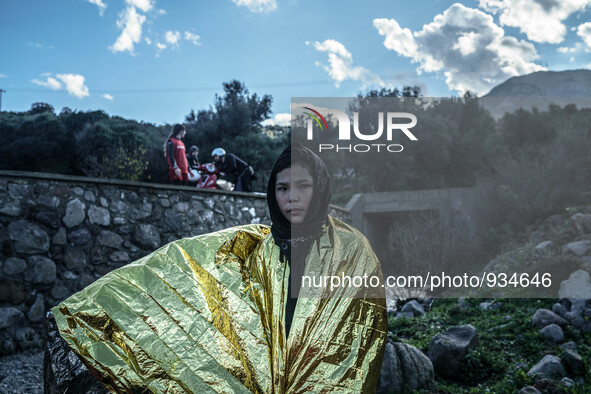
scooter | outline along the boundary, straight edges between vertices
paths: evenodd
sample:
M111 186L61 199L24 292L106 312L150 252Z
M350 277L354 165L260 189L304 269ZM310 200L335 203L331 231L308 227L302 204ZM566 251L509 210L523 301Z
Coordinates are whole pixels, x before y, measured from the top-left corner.
M234 185L230 182L218 178L220 172L213 163L207 163L199 166L198 169L198 173L193 175L196 171L192 169L189 173L189 181L192 177L197 183L197 188L212 189L218 189L222 190L231 191L234 189Z

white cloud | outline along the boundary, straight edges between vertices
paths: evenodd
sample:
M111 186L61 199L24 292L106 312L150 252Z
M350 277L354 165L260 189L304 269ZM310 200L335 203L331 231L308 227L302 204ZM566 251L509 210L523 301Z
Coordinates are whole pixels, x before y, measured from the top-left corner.
M180 32L176 31L175 32L171 31L167 31L165 34L165 41L169 44L173 46L178 46L179 41L181 36Z
M481 94L485 93L497 84L511 77L546 69L532 62L539 57L532 43L507 36L502 28L495 24L492 17L479 10L469 8L457 3L435 17L433 22L423 26L422 30L413 33L408 28L403 28L393 19L375 19L373 22L380 35L384 36L384 46L419 64L417 73L443 71L448 87L462 93L468 90Z
M0 73L0 78L5 78L8 76L6 74Z
M31 82L40 86L47 87L53 90L58 90L62 89L62 85L59 81L54 78L49 76L43 75L46 79L45 81L36 79L31 80Z
M163 50L167 48L168 47L164 44L157 42L159 43L156 43L157 48L161 50Z
M557 48L557 52L562 53L564 54L577 52L583 49L583 44L579 42L577 43L576 43L574 47L561 47Z
M568 18L573 13L584 10L589 4L589 0L479 0L479 6L486 11L499 15L499 21L501 25L505 25L520 28L521 32L525 33L529 39L536 42L557 44L563 41L567 30L565 25L562 22Z
M151 45L152 43L151 39L147 37L145 37L145 40L146 44Z
M95 5L99 8L99 12L100 16L103 16L103 14L107 6L106 5L102 0L86 0L90 3Z
M236 5L240 6L244 6L248 7L250 11L255 12L267 12L274 11L277 7L276 0L232 0Z
M363 82L365 86L372 84L376 84L382 86L384 85L383 81L364 67L359 66L353 67L353 61L352 54L346 49L344 45L337 41L332 39L328 39L322 42L314 42L315 49L321 52L328 52L329 66L317 62L316 64L324 68L335 83L335 87L339 87L342 82L349 79Z
M194 45L199 46L202 44L199 42L200 36L185 30L184 35L185 40L187 40L193 43Z
M146 19L145 15L138 14L134 7L128 7L120 13L117 23L118 28L122 29L122 32L115 42L110 48L113 52L119 52L128 51L133 54L134 52L134 44L140 41L142 33L142 25Z
M289 113L276 113L273 118L263 121L262 124L264 126L271 126L275 125L282 126L289 126L291 123L291 114Z
M89 96L89 91L88 87L84 85L85 79L82 75L78 74L56 74L57 78L59 79L64 83L65 87L69 94L74 96L80 99Z
M577 31L577 35L581 37L588 49L591 49L591 22L587 22L578 26Z
M591 63L589 63L583 67L586 68L584 69L588 69L591 70Z
M108 100L112 101L115 98L112 95L108 94L103 94L102 97Z
M573 56L570 57L570 61L571 63L575 62L575 57Z
M125 1L128 5L139 9L144 12L146 12L150 11L153 7L153 2L150 0L125 0Z

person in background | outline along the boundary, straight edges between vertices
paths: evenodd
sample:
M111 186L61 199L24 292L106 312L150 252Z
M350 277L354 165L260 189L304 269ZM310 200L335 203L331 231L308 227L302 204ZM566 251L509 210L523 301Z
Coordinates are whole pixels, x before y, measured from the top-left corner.
M169 167L169 179L171 183L178 185L186 185L189 180L188 175L188 164L186 154L185 146L182 140L186 134L186 129L184 125L180 124L175 124L164 146L165 157L167 158Z
M201 177L199 170L200 163L198 158L199 150L197 146L194 145L189 148L189 154L186 156L189 168L189 174L188 174L190 182L198 182Z
M236 185L234 190L237 191L252 192L251 179L251 174L248 163L231 153L226 153L224 149L220 148L217 148L212 151L212 156L217 168L219 169L221 173L236 175Z

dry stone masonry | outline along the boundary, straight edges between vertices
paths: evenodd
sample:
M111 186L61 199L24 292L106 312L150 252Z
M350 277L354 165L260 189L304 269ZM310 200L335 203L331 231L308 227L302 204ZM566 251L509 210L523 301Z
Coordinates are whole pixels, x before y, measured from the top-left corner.
M265 195L196 190L192 188L43 174L31 174L0 171L0 354L8 354L28 348L41 348L43 343L43 321L47 310L108 272L133 261L176 239L194 236L241 224L258 223L270 224Z

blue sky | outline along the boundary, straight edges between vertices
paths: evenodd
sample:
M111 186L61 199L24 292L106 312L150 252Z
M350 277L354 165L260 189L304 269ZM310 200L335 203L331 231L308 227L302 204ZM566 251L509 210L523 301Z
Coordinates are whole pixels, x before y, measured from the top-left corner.
M214 95L222 93L222 83L234 79L244 82L252 93L273 95L274 122L281 123L288 119L291 97L353 96L370 88L421 85L426 96L451 96L471 90L481 95L510 77L540 70L556 71L591 67L591 0L481 0L454 2L438 0L409 2L400 0L335 1L281 0L205 0L201 1L125 0L1 0L0 5L0 89L6 90L2 97L2 111L26 111L35 102L48 102L59 112L65 106L81 111L101 109L112 115L158 124L181 122L191 109L205 109L213 103Z

